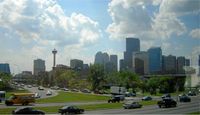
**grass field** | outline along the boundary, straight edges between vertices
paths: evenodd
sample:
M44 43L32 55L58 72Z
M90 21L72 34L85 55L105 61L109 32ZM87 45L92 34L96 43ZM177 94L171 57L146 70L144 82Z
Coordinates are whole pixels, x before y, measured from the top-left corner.
M188 114L192 115L200 115L200 110L199 112L194 112Z
M43 99L39 99L38 98L37 103L53 103L57 102L55 103L64 102L77 102L92 101L101 101L106 100L106 102L109 98L108 96L94 95L90 94L76 93L70 92L66 92L60 91L58 95L56 96Z
M106 103L102 104L97 104L83 105L77 106L80 108L84 109L86 111L96 110L109 109L113 109L122 108L123 103ZM46 113L50 114L54 114L58 112L58 109L62 107L63 106L52 106L50 107L33 107L36 109L44 111ZM15 108L7 108L3 109L0 109L0 114L10 114L12 111L13 110L17 109ZM148 105L152 105L156 104L156 101L143 101L141 102L140 102L143 106Z

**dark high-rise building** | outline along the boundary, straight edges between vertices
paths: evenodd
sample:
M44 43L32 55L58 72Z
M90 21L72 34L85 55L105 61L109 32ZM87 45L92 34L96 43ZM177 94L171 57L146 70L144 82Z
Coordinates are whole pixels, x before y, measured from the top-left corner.
M70 59L70 67L75 70L82 70L83 68L83 61L81 60L76 59L72 59L71 61Z
M125 65L124 59L120 59L120 71L123 71L127 69Z
M177 73L180 74L184 74L185 72L184 68L185 64L185 57L181 56L179 57L177 57Z
M135 58L135 73L142 75L144 75L144 60L143 60L139 58Z
M133 65L135 69L135 72L142 75L144 74L148 74L149 72L149 60L148 53L143 51L139 52L136 52L134 55L134 59L133 57L134 60Z
M109 55L107 53L97 52L97 54L95 56L95 62L93 63L98 64L100 64L105 65L108 61L109 63Z
M185 66L190 66L190 59L185 59Z
M163 56L162 60L163 64L162 62L163 69L163 72L167 74L175 74L176 72L176 56L168 55L170 56Z
M117 69L118 67L118 60L117 55L110 55L110 61L113 65L113 70L115 71L119 70Z
M0 72L6 73L10 74L11 72L10 73L10 68L8 63L0 63Z
M125 64L128 69L133 69L133 56L134 52L139 52L140 50L140 40L137 38L126 38L126 51L124 53L124 60Z
M38 75L39 72L44 72L46 68L45 65L45 61L41 59L38 59L34 60L34 66L33 64L34 68L33 66L34 70L33 71L34 75Z
M200 66L200 54L198 57L198 66Z
M149 71L151 74L160 73L162 69L162 51L160 47L153 47L148 50L149 60Z
M126 52L136 52L140 51L140 40L137 38L126 38Z

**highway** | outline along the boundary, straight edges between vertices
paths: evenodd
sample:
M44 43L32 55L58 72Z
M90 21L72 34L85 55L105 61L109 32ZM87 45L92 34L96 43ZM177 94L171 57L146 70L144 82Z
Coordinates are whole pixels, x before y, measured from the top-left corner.
M24 88L33 93L37 93L36 92L40 94L38 95L42 96L39 98L46 98L50 97L55 96L58 94L57 90L53 90L48 88L44 88L44 90L38 90L38 87L33 87L29 88L26 86L24 86ZM52 91L52 95L47 96L46 94L48 90Z
M190 102L182 103L178 102L177 107L169 108L160 108L156 105L143 106L142 108L136 109L122 109L124 108L114 109L99 110L89 111L85 111L85 114L185 114L199 111L200 109L200 95L198 96L191 97L192 101ZM97 104L108 103L105 101L98 101L94 102L76 102L58 103L51 103L37 104L28 105L31 107L39 107L56 106L73 105L82 105ZM1 106L0 104L0 108L15 108L22 107L21 105L7 106L3 104Z
M177 107L169 108L160 108L156 105L146 106L141 107L143 108L135 109L122 109L124 108L116 109L101 110L91 111L86 111L85 114L186 114L188 113L200 111L200 97L198 96L199 97L195 96L197 97L192 97L192 101L191 102L183 103L179 103L179 101Z

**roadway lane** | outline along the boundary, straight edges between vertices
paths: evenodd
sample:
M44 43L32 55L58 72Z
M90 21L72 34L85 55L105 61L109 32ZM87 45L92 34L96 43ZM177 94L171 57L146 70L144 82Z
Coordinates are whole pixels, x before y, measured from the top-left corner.
M122 109L124 108L118 109L111 109L105 110L89 111L84 112L87 114L185 114L193 112L196 112L200 110L200 103L199 96L197 97L192 97L192 101L188 103L178 103L177 107L171 108L160 108L156 105L146 106L141 107L143 108L135 109Z
M46 98L55 96L59 93L58 92L57 90L53 90L48 88L44 88L44 90L38 90L38 87L34 87L28 88L26 85L24 88L33 93L37 93L35 92L39 93L40 97L41 96L40 98ZM47 96L46 94L48 90L52 91L52 95Z

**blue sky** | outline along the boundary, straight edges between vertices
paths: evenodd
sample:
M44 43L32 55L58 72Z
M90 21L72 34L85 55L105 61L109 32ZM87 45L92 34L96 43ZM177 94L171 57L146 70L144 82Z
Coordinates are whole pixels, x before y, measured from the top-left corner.
M22 0L18 1L14 0L1 0L0 3L0 54L1 55L0 62L3 63L10 63L12 72L15 73L26 70L32 71L33 67L33 60L37 58L44 59L46 62L47 70L50 70L52 66L52 57L51 50L55 48L58 50L57 59L57 64L62 64L69 65L69 60L75 58L84 60L85 63L93 63L95 54L99 51L107 52L110 54L117 54L120 60L123 56L123 52L125 49L125 37L136 37L140 39L141 43L141 49L144 51L153 46L162 46L163 54L168 55L185 56L190 59L194 55L200 54L200 0Z

